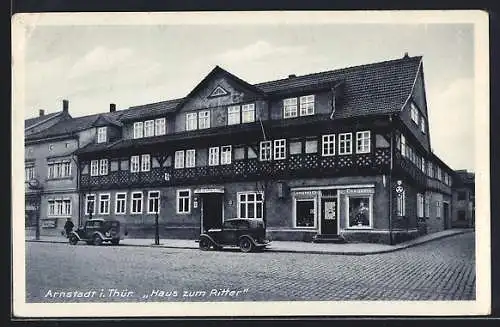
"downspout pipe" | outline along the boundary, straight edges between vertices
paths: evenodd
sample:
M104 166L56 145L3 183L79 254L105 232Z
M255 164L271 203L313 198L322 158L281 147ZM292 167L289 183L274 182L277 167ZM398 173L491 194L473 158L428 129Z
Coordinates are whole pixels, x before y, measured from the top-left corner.
M392 179L393 165L393 160L394 144L393 146L394 140L394 130L392 122L393 122L393 118L391 114L389 117L391 131L390 136L390 159L389 182L389 241L390 245L393 245L392 227L393 217L393 189L392 191L393 185Z

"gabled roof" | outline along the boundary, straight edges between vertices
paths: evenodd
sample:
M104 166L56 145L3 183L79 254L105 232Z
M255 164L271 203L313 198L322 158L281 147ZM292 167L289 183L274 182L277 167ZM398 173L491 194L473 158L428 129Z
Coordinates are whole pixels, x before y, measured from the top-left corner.
M422 56L417 56L345 68L283 79L261 83L255 85L268 94L272 94L293 88L298 89L328 83L342 82L344 84L343 99L334 117L341 118L371 114L397 113L401 110L412 90L422 60Z
M25 138L27 141L67 135L88 129L96 126L96 123L103 120L108 121L110 125L122 125L119 122L119 118L122 113L117 111L118 112L111 112L79 117L69 119L61 121L46 129L40 132L30 135Z
M265 92L257 86L251 84L236 76L217 65L214 69L203 78L190 92L186 97L181 100L176 109L181 108L189 98L196 93L211 79L215 76L219 74L225 77L234 81L238 84L244 88L252 91L259 95L265 96Z
M62 112L54 112L56 113L52 113L37 117L26 119L24 122L25 126L25 130L29 129L38 125L46 121L54 118L62 114Z

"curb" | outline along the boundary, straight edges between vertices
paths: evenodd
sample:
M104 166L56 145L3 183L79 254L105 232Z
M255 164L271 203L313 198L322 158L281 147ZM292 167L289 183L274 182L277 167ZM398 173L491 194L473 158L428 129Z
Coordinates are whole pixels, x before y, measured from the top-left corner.
M473 230L462 230L452 234L444 235L439 236L431 239L421 241L410 244L402 245L397 245L393 248L385 250L380 250L368 252L333 252L329 251L305 250L296 250L276 249L268 248L266 252L285 253L297 253L312 254L335 255L348 255L357 256L370 255L394 252L416 246L428 243L433 241L438 240L445 238L463 234L473 232ZM177 246L146 244L123 244L123 243L119 246L134 247L166 248L185 249L198 249L198 247L181 246ZM66 244L68 241L50 240L28 240L27 238L26 242L51 243L55 243Z

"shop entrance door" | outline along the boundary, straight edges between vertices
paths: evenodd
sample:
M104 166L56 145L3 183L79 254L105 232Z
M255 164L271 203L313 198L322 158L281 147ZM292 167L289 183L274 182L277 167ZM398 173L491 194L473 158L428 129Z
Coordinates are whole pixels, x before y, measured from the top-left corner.
M321 234L338 234L337 215L337 198L325 198L321 200Z

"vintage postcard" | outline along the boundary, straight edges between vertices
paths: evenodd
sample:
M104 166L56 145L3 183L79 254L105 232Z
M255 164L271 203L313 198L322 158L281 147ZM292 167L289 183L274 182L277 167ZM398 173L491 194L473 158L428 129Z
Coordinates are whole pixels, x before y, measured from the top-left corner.
M13 17L13 233L13 314L18 317L257 316L321 316L482 315L490 313L489 110L489 57L488 14L480 11L280 12L76 13L19 14Z

